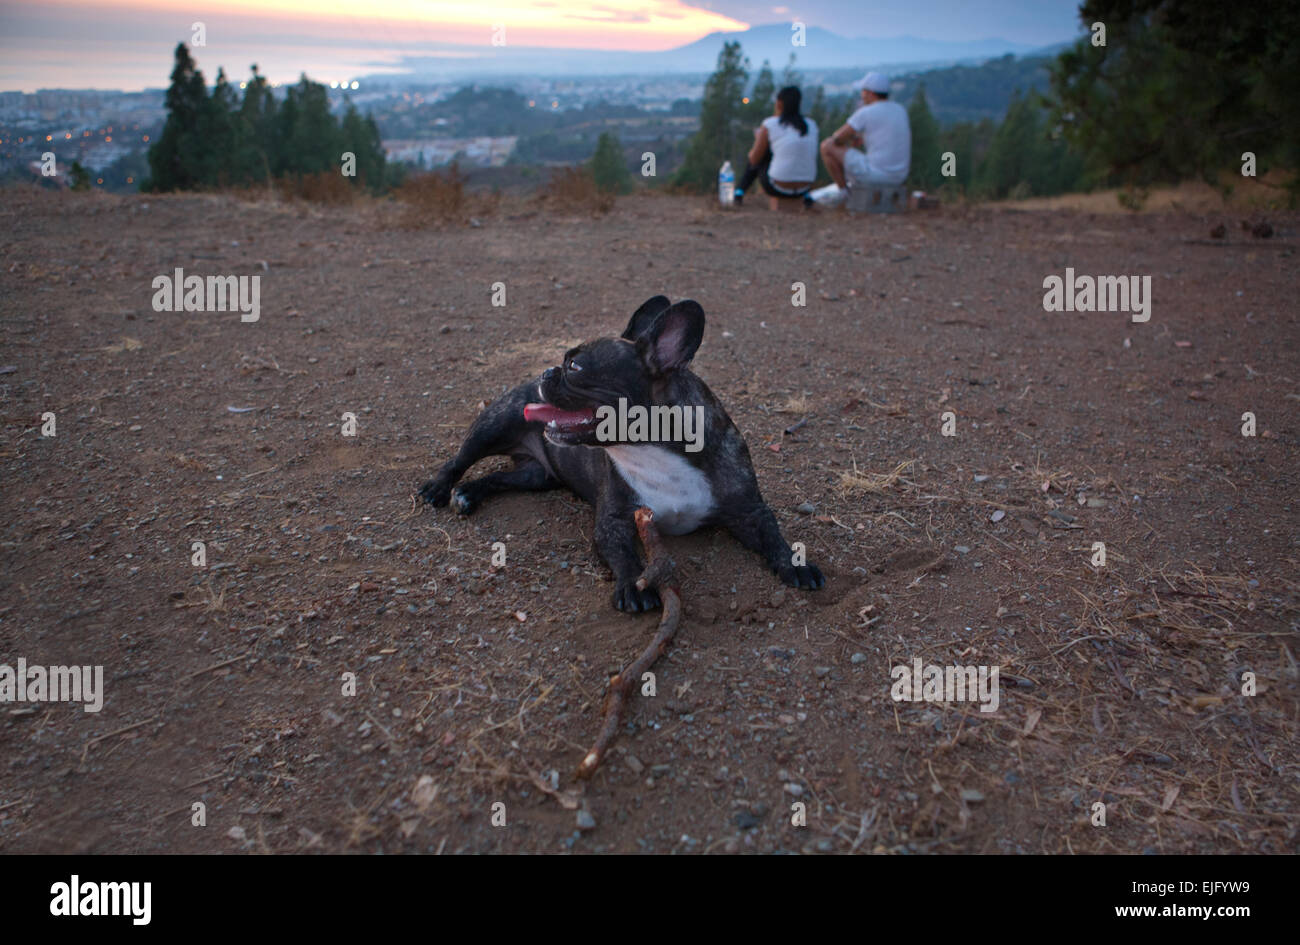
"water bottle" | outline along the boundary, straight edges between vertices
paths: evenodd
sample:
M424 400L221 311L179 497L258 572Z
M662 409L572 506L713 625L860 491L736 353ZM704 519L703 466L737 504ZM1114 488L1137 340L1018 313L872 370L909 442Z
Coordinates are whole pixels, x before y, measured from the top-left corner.
M718 178L718 187L720 203L724 207L732 207L734 203L735 176L730 161L725 161L720 170Z

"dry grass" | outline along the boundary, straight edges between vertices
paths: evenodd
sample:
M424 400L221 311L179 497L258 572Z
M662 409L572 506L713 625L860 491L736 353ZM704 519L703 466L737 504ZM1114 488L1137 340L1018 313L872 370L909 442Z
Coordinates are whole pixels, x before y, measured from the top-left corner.
M202 588L207 591L206 612L224 612L227 608L225 599L226 591L224 587L218 592L214 585L211 576Z
M189 469L200 472L209 472L211 468L206 464L193 457L189 456L184 453L174 453L171 458L173 463L182 468Z
M120 343L112 344L105 346L100 349L106 353L113 354L139 350L142 346L142 342L137 339L129 337L123 337Z
M613 209L615 202L615 196L599 190L589 170L584 167L566 167L556 171L547 187L534 198L541 206L554 210L569 210L589 213L593 216L599 216Z
M461 222L466 214L466 197L464 189L464 179L454 166L447 173L434 173L408 177L397 190L395 196L406 208L403 218L404 225L414 228L435 224Z
M1073 627L1039 628L1033 635L1045 651L1036 658L1028 653L1026 669L1037 682L1039 737L1064 740L1090 757L1077 763L1073 781L1086 808L1101 800L1115 819L1152 822L1160 817L1164 831L1201 833L1228 850L1245 851L1264 841L1277 851L1293 848L1296 826L1287 809L1295 794L1276 780L1293 739L1294 680L1265 672L1258 674L1254 696L1245 691L1246 673L1255 671L1264 650L1279 646L1294 664L1285 630L1265 631L1262 623L1284 626L1295 605L1275 598L1270 606L1246 576L1209 573L1191 561L1179 575L1151 569L1135 558L1129 566L1102 568L1093 587L1070 587L1082 606ZM1067 849L1100 839L1083 818L1062 838ZM1226 664L1208 657L1226 643L1235 657ZM1117 849L1103 836L1100 849Z
M806 394L801 393L789 396L784 404L775 408L777 413L796 414L805 414L811 411L811 403Z
M880 494L901 481L906 485L914 487L915 483L903 476L914 464L916 460L908 460L899 463L892 471L885 473L860 472L855 461L852 472L842 473L839 483L840 491L847 494L858 493Z
M1278 209L1287 206L1286 175L1275 172L1258 179L1236 178L1231 182L1232 192L1226 198L1216 189L1201 181L1187 181L1175 186L1156 188L1145 193L1137 212L1149 213L1180 212L1211 213L1232 210L1253 210ZM1136 212L1122 202L1123 190L1109 189L1090 193L1012 200L991 204L1017 210L1065 210L1105 214L1125 214Z
M285 198L303 200L310 202L336 206L349 206L357 199L358 191L352 182L337 171L321 171L313 174L282 178L278 183L279 191Z
M287 176L272 180L269 184L265 181L233 186L222 186L205 192L213 196L232 196L241 201L260 204L281 204L288 205L295 201L302 201L315 204L337 206L351 206L361 201L363 194L354 181L344 177L337 170L319 172L312 174Z
M402 228L417 229L433 226L470 224L473 219L494 215L500 205L500 194L478 194L466 192L464 177L454 165L446 171L408 177L395 192L396 199L404 208L399 224Z

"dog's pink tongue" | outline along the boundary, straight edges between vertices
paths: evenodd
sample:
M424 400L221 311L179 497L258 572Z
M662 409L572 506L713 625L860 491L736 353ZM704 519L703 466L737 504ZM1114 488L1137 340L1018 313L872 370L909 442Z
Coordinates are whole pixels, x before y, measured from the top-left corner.
M524 406L524 417L526 421L546 423L554 422L558 425L583 423L591 419L592 415L590 411L568 411L548 404L535 403Z

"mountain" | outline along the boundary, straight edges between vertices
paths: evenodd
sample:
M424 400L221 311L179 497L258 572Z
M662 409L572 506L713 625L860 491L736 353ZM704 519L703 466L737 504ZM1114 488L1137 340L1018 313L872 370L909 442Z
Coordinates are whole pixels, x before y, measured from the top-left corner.
M512 46L492 47L448 46L429 55L407 57L402 64L404 75L376 75L367 80L382 83L419 77L638 75L677 73L711 73L724 42L738 41L755 69L766 58L779 73L793 51L799 70L854 69L936 66L965 62L973 63L1010 53L1021 55L1039 50L1035 47L997 38L952 42L905 36L890 38L868 37L851 39L818 27L807 28L804 47L792 46L789 24L759 25L744 31L712 33L684 46L660 52L636 52Z
M848 38L818 27L809 27L805 33L806 46L792 46L792 31L788 23L753 27L745 31L712 33L694 42L658 55L661 63L670 65L674 71L711 71L724 42L739 40L745 53L755 67L767 58L778 70L794 52L800 67L817 69L858 68L956 62L991 58L1009 53L1021 55L1037 48L996 38L955 42L931 40L907 36L888 38L870 37Z

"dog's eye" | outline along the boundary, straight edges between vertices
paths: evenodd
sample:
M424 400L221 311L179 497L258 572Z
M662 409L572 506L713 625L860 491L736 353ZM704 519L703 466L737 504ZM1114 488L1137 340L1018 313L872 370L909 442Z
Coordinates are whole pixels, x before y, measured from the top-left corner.
M576 359L571 359L568 363L568 369L574 372L580 372L584 369L576 362Z

